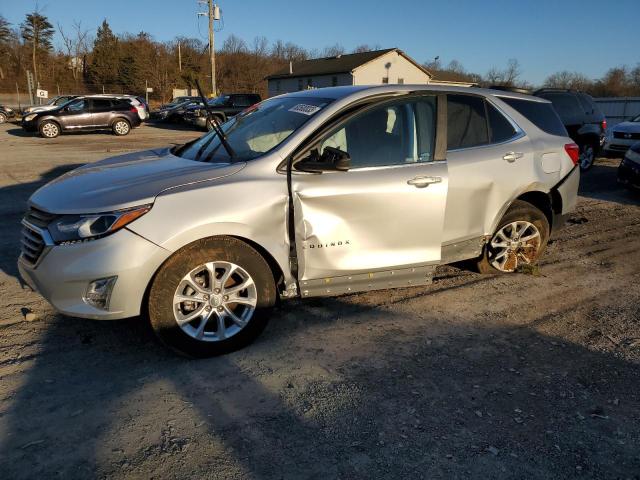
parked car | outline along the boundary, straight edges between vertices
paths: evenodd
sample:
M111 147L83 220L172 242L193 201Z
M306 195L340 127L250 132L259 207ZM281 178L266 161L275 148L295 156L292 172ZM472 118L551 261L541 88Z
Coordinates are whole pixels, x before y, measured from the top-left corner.
M140 125L141 120L137 109L128 98L108 97L102 96L87 96L79 97L53 110L32 113L23 117L22 122L23 129L27 131L38 131L43 138L55 138L62 132L110 129L116 135L127 135L131 129Z
M155 112L155 118L160 121L170 123L180 123L185 121L184 115L190 107L196 107L204 105L201 100L195 101L188 100L181 103L177 104L170 108L166 108Z
M238 114L247 108L260 102L262 98L257 94L224 94L209 101L209 112L220 123L224 123L230 118ZM212 126L210 122L207 118L207 110L201 105L189 107L185 113L186 121L202 129L211 130Z
M181 103L183 103L187 101L200 101L202 97L196 96L179 96L174 98L170 103L164 104L159 107L159 110L163 110L165 109L172 108L177 105Z
M146 313L159 338L173 349L194 357L224 353L247 344L262 331L278 298L314 297L429 283L436 266L472 258L481 272L510 273L539 260L551 233L575 207L580 173L578 148L568 136L552 105L544 99L507 92L458 87L419 85L388 85L327 88L298 92L271 98L229 120L224 126L182 146L123 155L80 167L34 192L23 222L22 251L18 264L23 279L66 315L97 319L118 319Z
M53 110L60 106L77 97L79 95L62 95L54 97L44 104L40 105L34 105L24 108L22 112L23 117L24 116L32 113Z
M573 90L545 88L535 92L534 95L551 101L567 130L569 135L580 148L580 168L585 171L591 168L595 159L600 152L602 147L607 126L606 118L591 96L585 93Z
M618 170L617 174L618 182L626 186L637 189L640 189L640 142L634 142L627 150Z
M640 140L640 115L628 121L620 123L610 128L609 129L605 137L604 148L604 152L607 156L618 157L626 153L627 150L634 144Z
M1 105L0 106L0 124L4 123L11 119L15 117L16 115L15 111L9 107Z

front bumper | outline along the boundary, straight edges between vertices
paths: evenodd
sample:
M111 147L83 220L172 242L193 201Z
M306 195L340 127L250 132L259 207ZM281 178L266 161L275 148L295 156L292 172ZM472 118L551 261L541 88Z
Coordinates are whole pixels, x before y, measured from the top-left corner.
M47 245L34 267L21 256L18 262L18 268L22 277L27 284L37 291L57 310L66 315L77 317L96 319L120 319L139 315L145 291L152 277L162 263L172 253L126 229L122 229L114 234L97 240L67 245ZM113 276L118 276L112 291L108 310L102 310L84 302L83 298L90 282L99 279Z
M34 121L25 121L23 117L21 124L22 128L26 131L32 132L37 131L37 123Z
M617 138L607 137L604 144L603 149L605 154L609 156L623 156L632 145L639 141L636 139L623 139Z

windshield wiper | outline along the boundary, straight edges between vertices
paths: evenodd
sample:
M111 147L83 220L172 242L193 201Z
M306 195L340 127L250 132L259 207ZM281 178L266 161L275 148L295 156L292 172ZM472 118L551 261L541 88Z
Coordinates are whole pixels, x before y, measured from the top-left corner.
M197 78L195 82L200 96L203 102L206 111L206 115L207 121L211 123L215 132L219 138L223 146L227 152L229 156L232 161L235 159L236 155L232 148L228 142L226 136L224 132L220 126L216 117L210 113L210 106L202 91L201 87Z

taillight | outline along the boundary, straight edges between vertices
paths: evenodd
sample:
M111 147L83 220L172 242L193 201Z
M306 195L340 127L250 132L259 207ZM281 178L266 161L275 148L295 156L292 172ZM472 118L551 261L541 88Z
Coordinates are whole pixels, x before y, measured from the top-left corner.
M574 165L577 165L579 161L579 157L580 155L579 151L579 147L578 145L574 143L569 143L571 144L566 144L564 145L564 149L571 159Z
M602 131L605 132L607 128L607 122L605 118L601 123Z
M135 113L139 112L138 111L136 107L135 106L131 106L129 111Z

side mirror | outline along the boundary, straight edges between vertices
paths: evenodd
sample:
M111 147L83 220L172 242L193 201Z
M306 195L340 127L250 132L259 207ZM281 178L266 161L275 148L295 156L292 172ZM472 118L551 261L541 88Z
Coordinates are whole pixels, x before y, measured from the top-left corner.
M349 154L337 148L331 147L325 147L321 156L317 149L312 150L309 156L299 161L295 165L295 170L313 173L321 173L327 171L348 171L350 167L350 158Z

